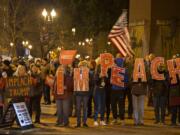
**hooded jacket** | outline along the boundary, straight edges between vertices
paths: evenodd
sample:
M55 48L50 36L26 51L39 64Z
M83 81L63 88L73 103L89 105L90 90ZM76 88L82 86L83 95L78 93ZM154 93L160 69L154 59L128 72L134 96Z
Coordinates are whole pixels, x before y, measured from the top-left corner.
M128 72L127 71L129 70L125 69L125 73L119 73L124 76L124 79L125 87L120 87L116 85L113 85L112 83L112 90L126 90L127 85L128 81ZM123 67L124 65L124 59L122 58L117 58L116 57L115 62L118 67L125 68Z

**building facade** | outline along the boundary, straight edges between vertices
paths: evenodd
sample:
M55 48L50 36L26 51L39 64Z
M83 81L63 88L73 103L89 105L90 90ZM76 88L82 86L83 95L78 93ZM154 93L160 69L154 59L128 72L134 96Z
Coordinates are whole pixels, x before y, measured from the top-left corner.
M158 56L162 56L166 58L167 59L171 58L174 54L180 53L180 7L179 9L180 1L178 0L170 0L172 1L166 0L130 0L129 11L129 20L130 32L132 40L132 44L135 51L137 57L141 57L145 56L150 53L153 53Z

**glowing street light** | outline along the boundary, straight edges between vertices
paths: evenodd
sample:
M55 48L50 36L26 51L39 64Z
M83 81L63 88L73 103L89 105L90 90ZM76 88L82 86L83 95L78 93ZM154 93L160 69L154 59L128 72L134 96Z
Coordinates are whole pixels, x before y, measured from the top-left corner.
M79 42L79 44L78 42L79 46L83 43Z
M14 43L11 42L10 45L12 48L14 45Z
M72 32L74 36L76 32L76 28L72 28Z
M107 42L108 45L111 45L111 42Z
M31 50L32 49L32 45L30 45L27 47Z
M90 41L87 37L85 41L88 43L90 42L88 41Z
M86 45L84 44L86 43L82 42L82 46Z
M48 14L48 13L45 8L44 10L43 8L42 15L43 16L46 18Z
M51 14L51 17L56 17L56 12L53 8L50 14Z

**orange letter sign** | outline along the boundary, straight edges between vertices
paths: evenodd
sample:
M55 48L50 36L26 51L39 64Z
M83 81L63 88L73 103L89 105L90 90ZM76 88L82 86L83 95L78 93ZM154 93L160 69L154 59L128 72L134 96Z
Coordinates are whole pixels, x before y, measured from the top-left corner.
M112 66L111 79L111 84L122 87L124 87L124 75L122 74L125 74L125 68L121 68L121 67L114 66L113 68Z
M101 70L101 77L103 77L107 76L108 67L109 68L111 68L114 63L114 58L112 54L108 53L102 53L104 54L100 54L100 58Z
M142 82L146 82L147 80L146 75L144 62L143 58L136 58L135 61L133 73L133 82L138 82L138 79L141 79Z
M159 69L157 68L161 65L159 64L164 64L164 58L162 57L158 57L154 58L151 62L150 72L151 72L152 79L159 80L165 80L164 74L159 74L157 69Z
M89 91L89 69L87 67L83 67L81 68L75 68L74 71L74 91Z
M62 66L58 68L57 71L57 94L59 95L63 95L64 93L64 69Z
M171 79L171 84L176 84L177 82L176 73L179 77L180 80L180 58L176 58L175 60L169 60L167 61L167 65L169 73L169 75Z

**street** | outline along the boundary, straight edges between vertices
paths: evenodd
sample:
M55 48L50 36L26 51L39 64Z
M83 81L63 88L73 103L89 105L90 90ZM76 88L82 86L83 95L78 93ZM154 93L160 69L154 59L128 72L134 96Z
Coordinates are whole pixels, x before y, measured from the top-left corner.
M88 122L89 128L75 128L76 122L76 118L72 117L70 119L70 127L66 128L58 127L55 126L56 120L56 116L54 116L54 114L56 110L55 108L56 108L55 104L51 104L53 105L42 105L42 121L41 119L42 124L35 124L36 129L24 130L10 130L11 133L14 134L37 135L98 135L112 135L110 134L117 135L167 135L179 135L180 133L180 126L174 127L170 126L170 119L168 116L166 119L166 125L158 125L154 124L153 115L153 108L149 107L145 107L145 122L144 120L145 125L143 126L134 126L133 124L133 120L131 119L126 119L126 125L122 127L120 123L116 125L111 125L111 123L107 126L101 127L103 126L95 127L93 125L93 119L88 119ZM6 134L8 134L7 131L6 129ZM112 121L112 116L111 119Z

